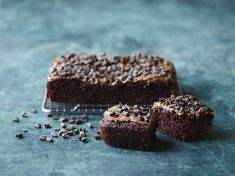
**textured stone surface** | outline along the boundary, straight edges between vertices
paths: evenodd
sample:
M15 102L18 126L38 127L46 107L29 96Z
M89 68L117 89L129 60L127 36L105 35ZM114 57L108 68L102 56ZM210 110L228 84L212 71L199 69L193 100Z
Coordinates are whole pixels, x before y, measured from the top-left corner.
M184 175L235 175L235 169L235 92L235 5L234 1L208 1L204 0L180 1L155 1L151 0L141 1L111 1L105 0L101 2L95 1L64 1L0 0L0 81L1 85L0 92L0 175L48 175L53 176L76 175ZM182 143L166 138L168 142L159 141L155 152L142 152L113 148L106 145L101 141L93 140L86 144L79 143L75 138L65 141L60 139L53 143L40 142L38 137L47 132L40 130L34 129L32 125L39 121L43 123L50 122L54 126L56 122L49 121L43 111L32 115L27 119L22 118L20 124L10 122L12 118L24 111L29 111L32 107L40 109L45 89L47 70L53 58L59 55L71 52L84 52L97 54L104 52L111 54L130 54L136 52L159 55L167 58L174 62L178 71L184 92L193 94L216 110L213 134L205 139L190 143ZM14 135L24 128L30 129L23 140L15 139ZM99 116L93 116L94 124L98 122ZM88 135L92 135L91 130Z

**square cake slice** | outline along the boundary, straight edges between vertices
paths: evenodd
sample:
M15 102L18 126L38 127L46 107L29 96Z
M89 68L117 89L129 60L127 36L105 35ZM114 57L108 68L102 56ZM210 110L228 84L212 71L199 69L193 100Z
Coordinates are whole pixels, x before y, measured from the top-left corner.
M214 115L213 110L206 105L199 101L194 97L190 95L177 96L179 97L172 96L169 98L161 99L157 102L155 102L152 108L151 113L158 121L158 126L157 130L163 133L182 141L188 141L195 140L199 138L203 137L211 132L212 128L212 123Z
M176 72L172 63L156 56L144 56L140 55L128 56L117 56L109 57L104 54L100 56L80 54L81 55L71 54L72 55L62 56L54 60L48 74L47 87L47 99L56 102L83 104L117 104L120 102L131 104L151 104L156 101L161 97L169 97L172 95L179 95L180 92L176 76Z
M149 108L136 105L132 106L119 104L110 108L104 112L103 117L100 122L99 126L101 138L103 139L106 144L118 147L137 150L141 150L145 151L148 150L152 150L156 139L156 122L150 118Z

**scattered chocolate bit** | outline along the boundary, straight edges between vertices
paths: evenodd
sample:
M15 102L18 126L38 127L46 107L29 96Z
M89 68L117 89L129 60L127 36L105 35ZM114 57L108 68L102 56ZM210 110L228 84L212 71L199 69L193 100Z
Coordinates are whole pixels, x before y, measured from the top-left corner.
M74 135L73 131L68 131L65 133L69 136L73 136Z
M15 137L19 139L23 138L23 134L22 133L18 133L14 136L17 136Z
M35 128L40 129L41 128L41 124L35 124L34 126Z
M23 112L21 115L23 116L21 117L27 118L28 117L26 113L27 112Z
M59 135L62 136L62 133L63 135L66 131L67 130L63 128L59 131Z
M28 132L28 130L26 129L21 130L24 132Z
M110 113L111 118L112 117L116 116L116 112L114 111Z
M62 133L62 138L67 139L70 137L65 133Z
M44 136L40 136L39 140L40 138L40 141L46 141L46 138L48 137Z
M12 120L12 121L17 123L20 122L19 118L17 117Z
M86 132L82 131L81 131L80 130L79 135L80 138L88 136L86 134Z
M100 131L97 131L97 134L100 134Z
M37 110L33 108L29 111L32 113L37 113Z
M53 140L53 139L49 137L46 137L46 141L49 142L51 142L52 144Z
M51 114L47 114L47 117L53 117L53 115Z
M92 123L88 122L87 125L88 128L93 128L93 127Z
M81 140L83 143L87 143L87 138L86 137L82 137Z
M79 131L76 127L73 131L74 134L79 134Z
M52 138L57 138L58 137L57 133L52 132L51 135Z
M125 116L128 116L129 114L129 112L128 111L124 111L121 113Z
M63 123L61 123L61 127L64 128L66 128L67 125Z
M44 124L44 126L46 129L51 128L52 128L50 124L48 123L46 124Z
M68 118L64 117L60 117L59 121L62 122L68 122L70 120Z

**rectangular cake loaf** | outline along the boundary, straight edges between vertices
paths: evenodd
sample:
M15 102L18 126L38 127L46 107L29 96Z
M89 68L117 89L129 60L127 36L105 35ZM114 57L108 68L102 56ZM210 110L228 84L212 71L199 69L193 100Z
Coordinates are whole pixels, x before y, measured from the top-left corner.
M166 98L172 95L179 95L180 92L175 69L172 63L156 56L141 56L140 54L132 56L117 56L109 57L104 54L99 56L82 54L78 55L72 54L66 56L62 56L54 60L48 74L47 87L47 99L56 102L83 104L116 104L120 102L132 104L151 104L159 98Z

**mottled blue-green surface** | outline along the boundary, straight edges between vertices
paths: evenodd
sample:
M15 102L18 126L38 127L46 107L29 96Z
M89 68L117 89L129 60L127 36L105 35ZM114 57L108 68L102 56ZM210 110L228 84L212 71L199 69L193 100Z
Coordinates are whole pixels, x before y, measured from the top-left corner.
M59 176L72 175L129 176L172 175L235 175L235 44L235 1L184 0L172 1L149 0L141 1L107 1L47 0L0 0L0 130L0 176L17 175L40 175ZM45 114L40 109L45 89L47 71L52 59L62 54L85 52L91 54L97 54L103 52L110 54L131 54L137 52L160 55L174 62L178 72L184 92L192 94L211 106L215 111L215 116L213 133L205 139L190 143L182 143L167 138L168 142L159 140L155 152L141 152L115 148L105 145L103 141L96 141L91 138L95 130L89 130L90 142L84 145L75 138L67 140L59 139L52 144L39 141L38 137L43 134L49 134L49 130L35 130L32 125L37 122L49 122L55 127L58 123L47 118ZM20 124L11 123L12 117L19 115L23 111L27 111L33 107L37 108L40 112L26 119L22 119ZM24 128L30 129L23 140L18 140L14 138L15 133L20 131ZM100 116L92 116L96 125Z

